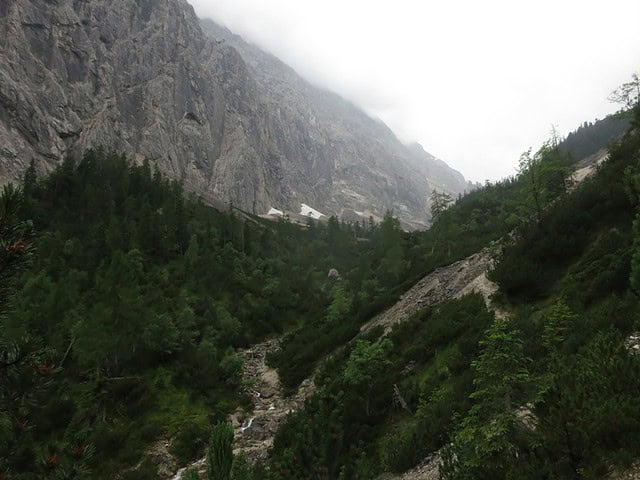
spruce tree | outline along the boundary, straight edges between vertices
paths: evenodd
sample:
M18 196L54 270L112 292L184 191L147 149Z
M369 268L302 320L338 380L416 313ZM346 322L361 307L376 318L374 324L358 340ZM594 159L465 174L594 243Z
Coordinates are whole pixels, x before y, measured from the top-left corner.
M230 480L233 463L233 451L232 446L233 442L234 432L232 425L226 422L219 422L213 428L208 448L207 457L207 475L209 480Z
M521 444L524 431L516 411L525 401L525 394L530 380L528 368L530 360L524 355L523 344L520 332L514 327L509 319L496 319L486 333L486 338L480 342L481 351L477 359L472 364L476 374L474 381L475 389L470 398L475 402L454 438L453 446L445 453L443 475L446 479L506 478L521 452Z
M544 347L551 351L555 351L564 340L568 329L574 324L577 318L576 316L567 305L563 299L559 299L554 305L544 319L544 328L542 342Z

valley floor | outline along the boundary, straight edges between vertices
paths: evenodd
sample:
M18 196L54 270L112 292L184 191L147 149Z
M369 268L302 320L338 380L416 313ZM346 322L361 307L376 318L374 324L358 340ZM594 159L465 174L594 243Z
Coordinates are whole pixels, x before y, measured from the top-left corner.
M266 359L269 354L278 350L281 339L273 338L239 351L238 354L243 361L243 383L253 399L254 410L246 411L240 408L229 417L234 429L234 455L242 455L251 463L266 459L278 429L284 422L288 414L303 408L305 400L315 392L313 376L303 381L294 395L285 396L276 370L268 366ZM445 300L455 299L471 293L478 293L482 295L488 308L501 317L506 316L506 312L492 302L491 296L497 291L497 286L487 278L487 273L493 262L491 251L487 248L462 260L436 270L427 275L401 297L398 302L364 325L361 330L361 335L378 326L384 327L385 335L391 332L392 326L407 320L421 309ZM383 477L401 480L427 480L438 479L440 456L436 453L426 458L420 465L398 477ZM190 465L204 471L205 463L204 458ZM181 480L187 468L181 468L171 480Z

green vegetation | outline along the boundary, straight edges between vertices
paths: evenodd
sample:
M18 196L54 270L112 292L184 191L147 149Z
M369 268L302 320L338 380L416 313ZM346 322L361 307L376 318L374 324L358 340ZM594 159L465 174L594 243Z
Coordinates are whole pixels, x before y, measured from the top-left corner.
M234 434L233 427L228 422L220 422L214 426L208 446L207 457L207 476L209 480L230 480L233 463L233 451L232 447Z
M491 278L501 286L501 301L513 311L513 319L492 321L480 298L469 297L431 307L394 330L387 340L361 339L334 353L316 379L320 388L316 396L278 432L274 451L275 473L268 478L295 478L301 472L313 472L313 478L371 478L383 470L403 471L417 464L430 452L442 449L444 479L521 479L602 478L615 469L623 469L640 456L640 407L639 384L640 359L624 347L625 335L640 329L637 287L640 277L637 256L640 194L640 132L632 130L610 146L610 160L597 169L597 174L576 188L569 188L568 176L573 160L562 143L552 140L534 154L525 153L518 176L471 193L439 212L433 229L406 237L411 264L433 267L479 249L500 236L504 237ZM367 357L377 374L368 376L358 368Z
M385 288L400 277L407 267L402 252L387 248L404 234L390 214L382 226L342 225L333 218L327 225L311 224L306 229L284 222L273 224L243 213L220 213L185 195L178 183L165 180L147 164L130 165L124 157L97 150L88 152L77 165L70 157L46 179L37 179L33 166L25 173L23 191L10 190L5 210L12 206L10 230L2 232L6 260L31 257L32 243L37 252L27 272L25 264L8 263L3 273L6 286L1 292L6 311L12 290L18 290L2 323L2 349L8 373L25 383L45 380L46 394L36 399L36 386L22 386L33 399L34 409L21 408L15 399L3 394L3 426L12 434L3 437L0 466L14 478L39 478L58 475L66 452L74 448L92 470L93 478L108 478L137 463L147 444L160 437L173 437L171 452L183 463L203 453L212 423L223 418L241 403L247 403L240 382L241 363L233 349L285 331L296 333L307 324L330 332L325 351L352 334L358 319L368 318L364 310L389 301ZM321 345L317 351L302 354L301 368L311 368L323 351ZM332 267L341 272L341 279L326 277ZM42 373L33 378L30 368L35 362ZM50 458L48 468L41 467L41 457ZM13 430L24 422L29 428Z
M380 467L379 461L392 470L401 471L415 464L429 452L442 446L446 440L454 412L465 412L468 408L472 382L468 371L483 331L492 321L480 296L472 296L456 301L446 302L433 309L427 309L411 320L396 327L389 338L377 340L374 332L369 339L360 339L335 356L319 375L316 382L321 386L320 393L307 402L306 409L293 415L277 435L275 442L274 461L277 467L275 478L298 478L301 471L312 471L319 478L336 478L341 474L348 478L370 478ZM406 405L405 409L394 401L394 383Z
M2 341L25 351L38 351L47 374L47 395L39 399L31 411L13 415L8 422L26 421L30 427L16 435L1 449L2 467L16 479L58 475L64 452L73 447L92 471L93 478L108 478L137 463L147 445L161 437L173 438L171 450L181 463L202 454L211 426L245 400L240 382L240 362L233 350L274 334L288 333L282 350L271 359L280 369L283 383L292 388L312 371L320 358L351 339L364 321L393 301L424 268L417 264L432 264L465 254L444 244L434 246L402 231L391 213L379 224L345 225L332 218L327 224L310 223L307 229L283 222L273 224L243 213L220 213L185 195L178 183L165 180L147 164L130 165L124 157L97 150L89 152L77 163L70 157L47 178L38 179L32 165L25 174L22 193L13 195L20 203L16 217L31 219L36 232L33 244L37 252L28 271L15 273L10 282L18 292L2 325ZM40 462L43 455L52 459L46 473ZM340 279L326 276L332 267L340 271ZM16 243L7 233L8 246ZM153 476L151 465L145 474Z
M637 207L634 185L640 150L640 136L637 130L630 130L622 140L610 147L610 160L600 167L596 176L587 180L571 194L561 195L543 211L539 220L526 223L518 229L512 242L506 244L491 277L499 284L505 300L519 308L516 324L526 335L513 330L518 342L493 358L503 358L500 367L489 367L488 372L500 373L499 384L493 392L499 394L486 405L494 409L507 400L511 406L477 423L476 411L487 403L478 386L488 373L480 369L484 351L476 362L476 389L472 395L476 402L453 437L453 446L446 456L445 478L454 479L481 478L603 478L614 468L625 468L640 455L638 381L640 358L624 349L624 335L640 327L637 319L640 306L633 287ZM496 338L495 325L488 331L484 346ZM526 361L529 366L511 367L508 359Z
M521 333L512 325L510 319L496 319L486 332L486 338L480 342L481 350L477 358L472 364L474 372L474 390L470 397L473 404L453 437L453 443L445 452L444 461L445 465L444 472L445 477L470 479L475 478L503 478L514 458L518 458L523 453L518 450L520 437L528 434L518 417L515 407L523 404L523 398L530 377L528 367L532 360L525 356Z
M425 232L403 232L390 211L380 223L343 224L334 218L302 227L284 221L273 223L239 211L219 212L186 195L179 184L165 179L146 162L133 166L124 157L100 150L88 151L79 162L69 158L46 178L38 179L32 164L20 189L8 186L0 197L0 479L157 478L156 464L140 461L146 449L158 439L172 438L170 451L182 465L208 451L209 478L257 479L370 479L384 471L402 472L440 449L445 479L595 479L640 458L640 359L624 347L625 336L639 329L640 251L640 140L635 80L618 92L632 101L630 131L610 145L610 159L575 189L568 176L579 155L598 151L620 126L616 118L585 126L562 143L554 139L522 157L517 175L470 193L452 204L445 194L432 192L433 227ZM284 337L280 349L268 358L289 391L314 372L318 389L303 409L291 415L275 437L271 469L253 468L231 453L232 431L225 418L240 405L250 405L241 381L241 362L235 350L276 335ZM380 329L359 335L361 325L390 304L425 274L492 245L498 260L489 277L500 285L500 301L513 317L495 319L480 296L472 295L426 307L383 338Z
M600 120L593 122L585 122L575 131L570 133L563 141L561 147L562 151L571 155L574 159L579 160L594 154L600 150L612 140L619 140L629 127L630 121L628 112L622 115L612 115Z

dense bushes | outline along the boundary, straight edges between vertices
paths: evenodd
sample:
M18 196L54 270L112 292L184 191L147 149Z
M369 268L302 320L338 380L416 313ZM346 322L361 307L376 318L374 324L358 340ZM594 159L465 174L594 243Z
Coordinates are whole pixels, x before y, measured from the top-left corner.
M318 340L317 331L327 334L309 350L296 340L290 343L296 364L281 364L284 382L294 386L323 354L354 334L358 324L351 314L383 299L384 286L374 280L377 271L400 271L406 266L401 257L387 255L388 248L404 235L390 214L381 227L347 226L333 219L326 225L312 225L305 229L285 222L269 223L242 213L218 212L185 195L178 183L165 180L146 163L131 166L124 157L94 149L77 163L70 157L48 177L38 181L33 165L25 175L20 216L32 219L38 233L33 270L22 278L12 314L4 321L2 335L9 343L28 337L45 347L54 369L50 403L34 411L28 422L35 427L28 438L23 436L0 455L25 447L60 449L64 438L77 438L96 447L92 464L101 466L93 478L109 478L125 464L136 463L150 437L208 428L209 422L244 401L240 388L241 363L233 349L289 328L293 338ZM179 440L176 453L182 458L191 457L201 445ZM12 463L17 472L33 469L36 456L25 451L24 462ZM327 279L330 267L341 272L343 280ZM361 243L354 237L355 233L369 240Z
M414 466L426 453L441 446L445 442L455 414L463 414L469 406L468 396L471 386L469 365L477 349L478 340L491 319L480 296L472 296L441 304L436 308L423 311L410 321L396 326L388 340L377 340L375 335L357 341L335 356L317 378L322 387L319 393L308 402L304 412L292 416L276 436L274 456L279 478L294 478L302 471L324 472L320 478L335 478L343 467L353 469L347 478L366 478L354 468L363 453L368 460L366 468L379 470L381 466L398 471ZM393 403L395 383L412 415ZM400 428L385 433L385 425L400 420Z
M241 391L241 363L234 349L286 331L281 350L269 358L290 390L313 372L320 358L334 352L315 378L320 389L303 410L291 416L275 439L273 469L256 473L257 478L373 478L381 469L404 470L453 439L463 439L458 458L464 461L492 424L487 412L498 415L510 429L514 424L509 410L499 411L483 400L492 362L481 363L488 339L509 333L523 359L531 358L527 381L514 387L515 403L529 402L541 421L540 435L532 445L522 435L505 435L503 447L522 453L522 463L492 465L497 456L487 455L485 472L502 479L506 471L518 478L564 478L578 471L595 478L608 462L617 466L637 455L637 365L619 348L624 334L639 326L636 284L640 284L639 221L632 227L640 194L639 136L630 134L612 148L610 161L573 193L563 194L570 159L552 142L523 164L520 174L461 197L428 231L406 233L390 212L380 224L309 223L305 228L285 222L271 223L241 212L217 212L184 195L180 184L166 180L146 162L133 166L123 157L98 150L89 152L77 163L70 157L46 179L38 180L32 166L26 173L22 193L8 195L21 203L18 217L34 219L37 252L31 271L4 269L0 282L0 309L7 312L11 290L19 290L0 326L0 476L8 472L15 478L53 478L64 470L79 479L92 467L91 478L154 478L156 467L147 462L133 471L147 445L160 437L173 437L172 451L182 462L201 454L211 425L248 400ZM510 234L492 276L515 310L514 333L490 330L492 319L480 297L473 296L433 306L396 328L387 340L379 340L379 330L350 343L360 327L427 272L473 253ZM14 219L0 222L0 263L31 256L31 224ZM571 324L552 354L549 349L549 308L560 296L571 310ZM578 462L566 452L568 446L558 426L573 412L581 441ZM8 211L5 195L0 213Z
M467 195L442 214L431 230L405 237L409 272L426 270L469 253L510 232L491 277L498 282L515 318L491 323L480 298L471 297L430 308L396 328L390 337L389 364L366 392L343 379L354 356L363 356L361 342L337 351L315 379L322 387L303 412L292 417L277 436L274 457L277 467L272 478L295 478L296 472L313 472L317 478L334 478L342 471L346 478L362 478L356 463L363 453L369 459L368 468L404 471L446 444L444 475L448 478L600 478L614 466L623 467L640 455L637 396L638 360L623 348L624 335L638 326L639 299L630 289L630 278L640 278L636 252L640 228L632 227L640 194L639 137L632 132L611 149L611 159L598 169L597 175L570 192L560 188L547 195L537 212L531 196L535 189L547 188L544 182L532 185L530 168L547 168L554 173L567 166L569 161L548 144L536 158L519 176ZM394 403L393 384L398 388L409 412ZM532 411L538 427L532 430L523 419L529 418Z
M634 156L629 150L629 143L635 143L634 137L628 137L626 141L613 147L610 152L610 160L601 166L596 177L588 179L569 195L560 197L553 205L545 211L540 222L530 222L518 230L518 240L505 246L499 261L490 277L500 285L502 293L512 298L531 300L547 295L570 265L582 256L589 245L595 242L590 257L607 254L626 257L625 251L631 247L629 234L634 216L634 207L629 200L623 180L625 169L634 163ZM611 275L618 279L625 268L624 261L617 260L601 272L593 272L597 277ZM604 247L603 238L599 240L601 247L598 253L597 241L600 236L609 236L616 244ZM582 262L582 269L590 261L588 256ZM611 229L619 233L612 234ZM611 270L618 270L617 274Z

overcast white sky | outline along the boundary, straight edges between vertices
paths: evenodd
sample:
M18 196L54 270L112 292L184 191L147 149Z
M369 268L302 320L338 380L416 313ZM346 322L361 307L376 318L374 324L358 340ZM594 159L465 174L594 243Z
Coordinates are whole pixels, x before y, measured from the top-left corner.
M555 125L563 136L586 120L599 119L618 108L607 101L610 92L640 69L640 0L452 0L189 0L200 17L210 17L282 59L315 85L331 89L385 121L402 139L417 142L474 181L494 180L514 173L519 155L529 147L537 148Z

